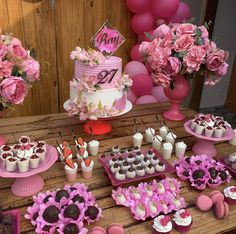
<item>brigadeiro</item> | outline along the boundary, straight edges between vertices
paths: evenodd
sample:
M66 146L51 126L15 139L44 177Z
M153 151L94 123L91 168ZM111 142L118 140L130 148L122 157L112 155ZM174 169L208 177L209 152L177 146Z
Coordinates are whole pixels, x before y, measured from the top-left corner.
M63 214L65 218L70 218L74 220L77 220L80 214L80 210L76 204L71 204L69 205L65 208L65 209Z
M95 206L88 206L87 210L85 212L85 218L89 220L94 221L98 218L101 211Z
M68 191L67 191L63 189L59 190L56 192L55 198L55 201L59 203L63 197L67 199L69 198L69 194Z
M51 205L47 207L44 211L42 216L45 221L49 223L55 223L59 220L59 216L58 216L60 212L59 208L53 205Z
M72 199L73 202L76 203L74 202L84 203L85 201L83 197L78 194L76 194Z
M201 169L196 169L198 170L193 171L192 176L194 180L202 179L205 175L205 171Z

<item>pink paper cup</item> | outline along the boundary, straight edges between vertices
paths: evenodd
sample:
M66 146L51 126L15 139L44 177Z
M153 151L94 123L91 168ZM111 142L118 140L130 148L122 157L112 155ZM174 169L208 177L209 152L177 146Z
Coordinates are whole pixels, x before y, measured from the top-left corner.
M91 165L88 167L85 165L84 160L81 164L82 172L82 176L86 179L90 179L92 176L93 169L94 165L94 161L91 161Z
M69 166L65 165L65 171L66 177L69 182L72 182L76 180L77 176L78 164L76 163L74 163L75 167L74 169L70 168Z

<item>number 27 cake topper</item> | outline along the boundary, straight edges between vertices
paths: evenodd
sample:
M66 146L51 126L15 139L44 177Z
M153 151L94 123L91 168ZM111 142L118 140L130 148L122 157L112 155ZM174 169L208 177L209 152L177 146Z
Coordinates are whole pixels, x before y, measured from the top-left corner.
M95 48L97 49L107 58L111 57L120 46L124 43L125 39L120 33L120 32L113 27L109 22L110 21L106 21L102 26L90 40Z

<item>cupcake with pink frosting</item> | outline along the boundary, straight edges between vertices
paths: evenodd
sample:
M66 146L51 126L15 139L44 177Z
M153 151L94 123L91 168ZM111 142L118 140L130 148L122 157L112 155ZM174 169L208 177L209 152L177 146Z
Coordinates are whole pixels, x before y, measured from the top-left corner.
M188 232L190 230L192 223L192 217L189 211L189 210L182 209L178 211L174 214L173 220L173 224L176 230L182 233Z
M169 234L171 231L173 227L169 216L161 215L157 217L156 217L153 222L153 231L154 229L153 233L156 234Z

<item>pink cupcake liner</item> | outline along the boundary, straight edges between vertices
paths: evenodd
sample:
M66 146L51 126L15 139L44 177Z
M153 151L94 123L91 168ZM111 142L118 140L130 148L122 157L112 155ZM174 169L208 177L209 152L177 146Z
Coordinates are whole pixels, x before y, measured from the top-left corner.
M127 190L120 187L116 190L112 190L112 197L115 201L117 205L122 205L126 207L130 207L130 199L131 201L129 193Z
M83 226L83 222L76 223L77 227L78 225L79 230L79 234L85 234L89 231L84 227ZM64 229L66 226L67 225L71 223L69 221L68 223L64 223L58 226L60 227L57 229L57 231L59 234L64 234Z
M98 205L97 204L93 205L97 208L98 208L99 212L96 219L92 220L88 217L84 216L86 217L84 218L87 222L89 224L99 220L102 216L102 209L98 207Z

